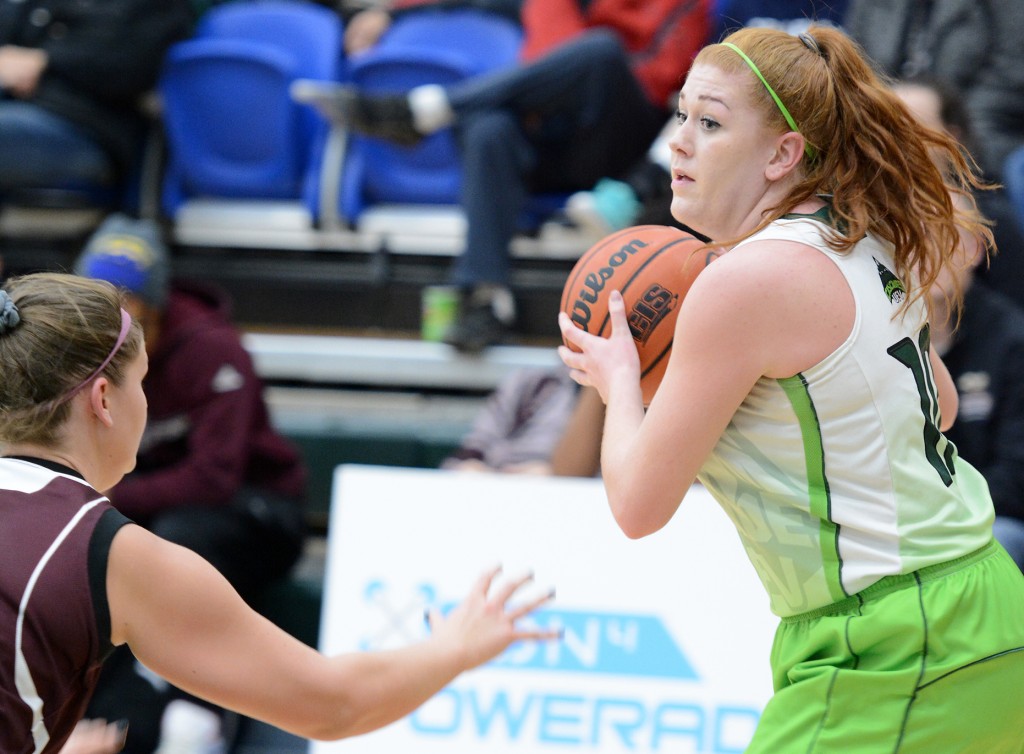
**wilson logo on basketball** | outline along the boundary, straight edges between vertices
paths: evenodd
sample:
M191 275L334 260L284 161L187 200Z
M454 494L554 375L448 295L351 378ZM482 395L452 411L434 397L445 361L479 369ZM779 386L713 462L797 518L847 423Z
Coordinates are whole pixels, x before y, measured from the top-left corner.
M648 244L638 239L634 239L622 247L608 258L607 263L596 271L587 273L583 279L582 286L579 290L570 315L573 322L590 333L589 324L592 314L591 305L597 303L601 292L606 288L608 281L614 277L615 269L621 266L633 255L641 249L646 248Z
M634 304L628 315L629 326L633 339L640 344L644 344L660 322L674 309L680 296L655 283L648 288Z
M597 242L580 257L563 286L560 308L576 326L593 335L609 338L613 327L609 312L610 291L617 290L622 294L627 321L640 359L640 383L645 406L649 404L665 372L671 352L676 321L684 299L697 275L715 257L715 252L707 249L704 241L677 228L657 225L627 227ZM575 346L566 341L568 347L575 350Z

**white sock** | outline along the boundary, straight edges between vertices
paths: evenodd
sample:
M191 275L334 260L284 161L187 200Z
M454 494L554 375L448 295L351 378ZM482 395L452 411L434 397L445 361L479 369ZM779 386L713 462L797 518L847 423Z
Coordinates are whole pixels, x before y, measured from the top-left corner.
M485 284L475 288L473 294L474 300L483 303L490 303L492 311L497 319L506 324L511 324L515 317L516 311L515 301L511 291L507 287L491 284Z
M415 87L408 93L408 100L413 119L413 124L416 130L424 134L430 134L451 125L455 119L455 114L450 105L443 87L436 84L428 84Z

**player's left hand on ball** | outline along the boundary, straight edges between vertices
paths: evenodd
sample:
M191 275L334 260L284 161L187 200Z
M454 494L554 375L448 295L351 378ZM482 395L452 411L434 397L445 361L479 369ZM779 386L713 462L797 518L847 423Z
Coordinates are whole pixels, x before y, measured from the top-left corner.
M625 313L625 305L620 291L611 291L608 308L612 326L610 336L606 338L588 333L576 326L564 312L559 314L559 324L563 340L578 350L565 345L559 347L558 352L563 362L570 370L570 375L578 384L595 387L606 403L610 386L614 380L621 379L631 383L639 384L640 361Z

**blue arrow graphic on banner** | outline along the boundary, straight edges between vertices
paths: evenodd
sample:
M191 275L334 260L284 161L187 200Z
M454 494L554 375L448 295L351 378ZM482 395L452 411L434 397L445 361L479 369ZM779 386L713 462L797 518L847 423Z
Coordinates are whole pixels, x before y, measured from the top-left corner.
M495 667L564 672L594 673L693 680L699 680L698 674L660 618L651 615L542 610L521 621L524 626L533 625L539 628L562 628L563 640L543 643L521 643L512 647L490 664ZM446 605L442 610L446 611L454 605Z

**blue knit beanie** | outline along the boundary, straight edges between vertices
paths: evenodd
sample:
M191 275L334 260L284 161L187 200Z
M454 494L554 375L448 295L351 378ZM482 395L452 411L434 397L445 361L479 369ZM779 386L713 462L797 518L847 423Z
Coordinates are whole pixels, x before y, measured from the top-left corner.
M161 237L159 226L153 220L137 220L116 212L107 218L92 235L73 267L76 274L109 282L135 296L151 307L161 310L166 302L170 281L170 263L168 251Z

